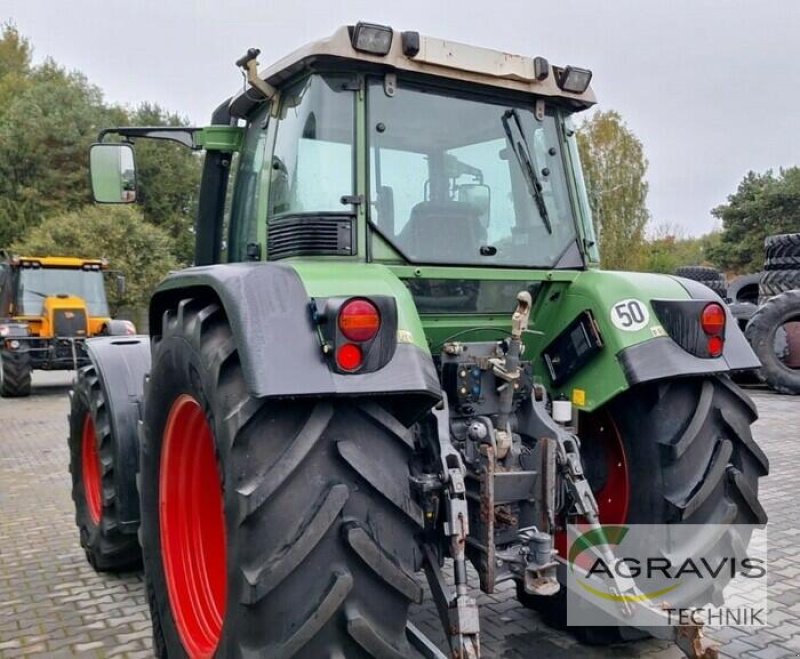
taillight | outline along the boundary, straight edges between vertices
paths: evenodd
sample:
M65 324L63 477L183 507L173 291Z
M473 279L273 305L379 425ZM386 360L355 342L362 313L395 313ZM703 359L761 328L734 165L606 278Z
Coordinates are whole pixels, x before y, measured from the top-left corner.
M701 316L701 326L705 333L711 336L716 336L721 334L725 328L726 316L724 309L718 303L709 303L703 310Z
M700 319L700 323L703 330L709 337L707 343L708 352L710 357L718 357L722 354L724 347L724 340L723 336L726 323L726 316L725 311L721 305L717 303L710 303L704 307Z
M374 304L364 299L354 299L343 305L338 315L338 325L341 332L349 341L363 342L368 341L377 335L381 322L379 311Z
M363 360L363 354L361 348L357 345L350 343L345 343L337 348L336 353L336 361L339 368L344 371L354 371L361 367Z
M722 354L724 346L724 340L719 336L713 336L708 339L708 352L711 357L718 357Z
M381 295L370 295L369 297L359 296L321 298L311 298L309 307L311 322L315 325L323 354L334 372L350 375L372 373L386 366L393 357L397 347L398 326L396 301L393 297Z

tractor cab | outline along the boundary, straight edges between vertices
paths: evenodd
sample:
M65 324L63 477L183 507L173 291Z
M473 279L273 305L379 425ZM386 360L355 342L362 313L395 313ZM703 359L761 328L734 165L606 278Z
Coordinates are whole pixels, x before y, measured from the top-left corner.
M570 115L594 104L589 70L554 66L542 57L519 57L363 23L338 30L333 36L303 48L264 71L256 72L255 50L238 62L248 73L252 87L223 104L214 121L226 123L205 129L108 129L127 138L149 137L181 141L194 148L239 150L232 201L223 232L211 230L198 239L211 261L275 260L295 257L326 256L392 264L425 264L512 268L581 268L598 259ZM135 179L128 145L103 145L94 148L95 194L105 201L122 201Z

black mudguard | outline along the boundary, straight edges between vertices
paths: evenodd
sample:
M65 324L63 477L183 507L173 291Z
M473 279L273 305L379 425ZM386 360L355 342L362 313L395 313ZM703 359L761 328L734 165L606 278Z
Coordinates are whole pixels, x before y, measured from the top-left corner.
M706 300L720 303L726 311L727 318L724 351L719 358L701 358L686 351L671 337L662 337L634 345L619 352L617 357L630 386L644 382L689 375L697 375L746 370L760 368L761 364L738 326L738 322L722 299L702 283L679 277L675 277L691 296L693 300ZM673 303L680 304L680 300Z
M149 321L152 336L160 335L163 312L185 297L204 297L222 304L232 329L250 394L256 397L322 395L375 395L390 394L419 395L434 401L440 399L440 387L434 364L429 353L410 343L399 343L392 359L381 370L360 374L340 374L333 371L322 352L319 337L311 319L310 298L299 275L288 263L235 263L190 268L170 275L159 286L151 301Z
M100 337L87 340L86 345L88 354L98 373L108 409L114 448L116 454L114 459L116 483L118 522L122 531L132 533L136 532L139 522L139 503L135 480L138 469L139 450L138 425L143 394L144 379L150 368L151 358L149 337L140 335L125 337Z

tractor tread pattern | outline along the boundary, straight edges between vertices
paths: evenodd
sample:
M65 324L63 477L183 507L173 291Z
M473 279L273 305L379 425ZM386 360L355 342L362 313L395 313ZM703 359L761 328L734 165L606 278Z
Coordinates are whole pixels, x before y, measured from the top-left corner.
M313 608L297 630L277 647L274 655L268 652L265 656L288 657L296 656L333 617L344 603L353 586L353 576L347 572L335 573L332 583L319 604Z
M345 531L345 536L348 544L364 563L386 582L411 601L418 604L422 602L423 596L423 589L412 575L408 573L387 554L380 547L364 528L353 523Z
M759 286L759 296L761 302L765 302L769 299L782 293L793 290L800 289L800 269L794 270L777 270L767 271L763 273Z
M279 554L265 559L256 567L251 569L243 568L244 576L252 588L244 600L250 604L254 604L268 594L296 569L320 542L335 521L349 497L349 491L346 485L338 484L330 488L321 503L314 505L305 522L301 524L296 535L281 542L281 550Z
M767 258L789 256L800 256L800 233L790 233L786 234L778 234L766 237L764 245Z
M69 434L67 441L70 452L70 472L72 476L72 496L75 506L75 520L79 530L81 544L91 565L98 571L121 572L139 568L141 564L141 550L135 533L123 533L119 527L116 505L116 484L114 439L111 432L110 417L101 382L93 365L89 365L79 369L74 387L70 394L70 412L68 416ZM93 417L98 443L103 491L101 519L97 525L92 522L87 508L82 479L82 452L83 424L87 413Z
M380 632L373 627L368 620L359 614L354 613L347 616L347 628L350 635L370 656L376 659L404 659L408 656L396 648L387 640L381 636Z
M30 395L31 389L31 364L29 355L21 352L12 352L5 350L0 350L0 368L2 372L0 376L0 396L7 398L26 397Z
M333 415L333 407L328 401L316 404L302 429L287 447L276 463L271 466L267 471L237 490L243 502L240 520L243 521L252 514L285 483L307 457L322 436Z

